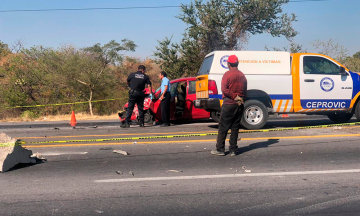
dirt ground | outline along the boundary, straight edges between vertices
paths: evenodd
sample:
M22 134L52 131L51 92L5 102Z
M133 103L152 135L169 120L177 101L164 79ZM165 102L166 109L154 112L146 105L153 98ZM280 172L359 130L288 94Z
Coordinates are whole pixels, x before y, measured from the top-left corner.
M0 122L16 122L41 121L70 121L71 119L71 114L69 114L67 115L45 116L33 119L27 118L17 117L19 118L8 118L0 120ZM76 120L92 120L105 119L103 120L110 119L118 119L118 117L117 113L110 115L105 115L99 116L101 115L95 115L91 116L90 114L82 113L75 113Z

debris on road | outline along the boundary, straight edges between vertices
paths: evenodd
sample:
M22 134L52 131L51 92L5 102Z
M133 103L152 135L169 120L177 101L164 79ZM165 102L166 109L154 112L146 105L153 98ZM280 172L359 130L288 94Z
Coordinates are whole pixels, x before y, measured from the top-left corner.
M99 150L112 150L114 149L110 147L107 147L98 149Z
M113 150L113 153L116 153L124 155L129 155L128 152L120 150Z
M72 129L87 129L84 127L72 127Z
M136 140L135 142L134 140L133 144L137 144Z
M252 171L250 170L245 170L245 172L250 173Z
M184 172L183 171L173 170L169 170L166 172L178 172L176 173L180 172Z
M96 210L95 211L100 214L104 213L104 211Z
M39 155L41 154L37 152L37 153L31 155L31 158L35 158L36 160L43 161L47 161L47 159L41 155Z
M131 171L129 171L129 174L133 176L134 176L134 173Z
M22 163L30 163L34 164L37 162L36 159L31 157L32 153L32 151L24 148L21 146L19 140L12 138L6 134L4 133L0 133L0 172L5 172L7 171L16 165Z
M335 126L334 128L333 126L333 130L341 130L343 128L339 126Z
M245 170L247 168L245 166L241 166L243 167L241 168Z
M117 174L122 175L123 173L124 172L117 170L119 171L116 171Z

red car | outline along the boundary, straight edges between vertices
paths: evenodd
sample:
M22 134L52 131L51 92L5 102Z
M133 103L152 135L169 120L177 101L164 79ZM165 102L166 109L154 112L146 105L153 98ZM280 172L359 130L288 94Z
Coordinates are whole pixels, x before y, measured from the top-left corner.
M196 100L196 77L186 77L188 78L183 78L172 80L170 82L170 92L171 96L170 109L170 121L185 119L189 120L196 119L203 119L210 118L210 112L206 111L203 109L199 109L194 107L194 100ZM161 111L160 100L157 99L160 97L160 88L156 89L155 97L150 106L150 110L151 110L156 120L161 121Z
M184 119L188 120L197 119L205 119L210 118L210 113L202 109L195 108L193 102L196 98L196 77L191 77L189 78L182 78L170 81L170 92L171 96L170 111L170 119L171 121ZM144 103L144 123L149 124L154 121L161 121L161 111L160 100L157 99L160 97L160 87L155 92L155 97L151 101L149 93L145 93L146 97ZM119 117L122 124L125 120L126 114L128 104L124 104L124 111L119 112ZM137 106L135 106L133 113L131 117L131 120L139 121L138 117L138 113Z

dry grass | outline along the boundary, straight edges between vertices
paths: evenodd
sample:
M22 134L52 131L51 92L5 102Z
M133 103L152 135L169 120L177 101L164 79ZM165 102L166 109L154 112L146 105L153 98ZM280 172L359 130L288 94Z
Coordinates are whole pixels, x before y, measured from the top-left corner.
M0 122L22 122L37 121L35 122L42 121L69 121L70 123L71 118L71 114L69 114L67 115L45 116L44 116L37 118L33 118L35 119L21 117L13 118L9 118L1 119ZM119 119L118 115L117 114L98 116L100 115L95 115L91 116L90 114L82 113L75 113L75 116L77 121L82 120L115 120Z

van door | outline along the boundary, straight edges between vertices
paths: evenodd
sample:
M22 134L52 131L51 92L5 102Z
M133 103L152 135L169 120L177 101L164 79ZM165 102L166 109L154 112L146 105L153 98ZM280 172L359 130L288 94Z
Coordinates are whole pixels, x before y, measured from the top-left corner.
M329 58L323 56L313 55L303 55L300 59L300 69L299 73L300 83L300 97L302 109L300 112L312 112L325 111L344 110L349 109L352 95L352 84L353 84L351 76L347 73L347 75L340 75L340 65Z

